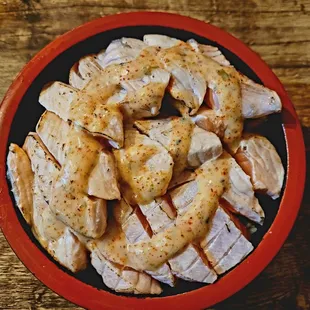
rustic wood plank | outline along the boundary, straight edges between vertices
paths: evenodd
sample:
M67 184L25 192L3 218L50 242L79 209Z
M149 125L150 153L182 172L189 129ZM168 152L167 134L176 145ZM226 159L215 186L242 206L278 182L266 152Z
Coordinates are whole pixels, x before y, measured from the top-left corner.
M239 12L211 11L201 8L201 10L190 12L187 10L169 10L169 11L191 16L198 19L210 22L221 27L235 35L246 43L264 46L293 43L308 43L309 39L305 34L307 30L307 22L309 19L310 12L261 12L245 12L241 14ZM80 12L86 8L76 5L72 7L56 7L28 10L20 12L3 12L0 16L5 16L6 27L0 28L0 42L6 44L6 48L19 48L26 47L28 42L24 37L28 37L32 35L39 35L44 36L60 34L90 19L119 12L119 8L109 7L92 6L87 9L89 15L84 15ZM59 19L63 19L63 23L54 23ZM71 20L71 15L75 15L75 19ZM128 11L131 9L124 9L121 11Z
M289 12L308 11L310 10L310 1L306 0L284 1L286 0L278 1L269 0L263 1L257 0L232 2L231 0L216 1L212 0L201 1L197 0L163 1L165 0L117 0L113 1L87 0L86 1L80 0L72 2L65 0L52 1L44 0L39 1L35 0L33 1L25 0L21 1L15 0L3 1L0 12L20 12L29 9L53 8L55 7L64 8L82 6L85 8L94 7L100 7L105 8L109 7L121 10L126 9L130 9L135 10L139 9L148 10L186 10L191 12L204 10L213 11L236 12L238 13L243 12L281 12L285 11Z
M59 35L87 21L105 15L134 10L158 10L175 12L210 22L230 32L252 47L273 69L286 88L295 106L303 126L308 163L310 159L310 81L309 77L310 57L310 0L281 1L267 0L251 0L247 1L219 0L179 0L117 0L113 1L101 0L78 0L74 1L64 0L51 1L47 0L1 0L0 5L0 98L2 98L14 77L26 63L43 47ZM300 213L294 228L285 244L275 259L260 276L243 290L213 309L310 309L310 266L309 262L310 252L309 244L310 228L309 224L310 208L310 182L307 181L305 195ZM0 309L81 309L63 299L39 282L21 263L8 245L3 235L0 232ZM307 171L310 176L310 166Z

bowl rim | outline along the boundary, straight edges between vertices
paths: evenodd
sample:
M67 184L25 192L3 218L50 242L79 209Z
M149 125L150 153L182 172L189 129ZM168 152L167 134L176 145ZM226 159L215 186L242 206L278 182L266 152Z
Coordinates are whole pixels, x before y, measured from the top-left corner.
M131 309L139 307L146 309L157 309L161 306L177 310L182 303L182 309L199 309L209 307L229 297L251 282L271 261L281 248L293 226L296 219L303 195L305 179L305 149L301 127L293 106L282 84L265 62L253 51L237 38L215 26L192 18L171 13L143 11L139 12L122 13L103 17L89 22L69 31L53 41L44 48L22 69L9 88L0 106L0 226L4 235L15 253L22 262L38 279L55 292L72 302L89 309ZM29 238L20 223L10 197L6 177L6 154L8 138L12 121L20 102L28 88L40 72L57 56L75 44L101 32L128 26L159 26L180 29L191 32L218 43L235 54L250 67L261 80L265 86L275 90L279 95L283 104L283 126L287 150L287 176L286 185L277 215L259 245L244 261L215 283L186 293L165 297L142 298L119 296L103 290L99 290L69 275L56 266Z

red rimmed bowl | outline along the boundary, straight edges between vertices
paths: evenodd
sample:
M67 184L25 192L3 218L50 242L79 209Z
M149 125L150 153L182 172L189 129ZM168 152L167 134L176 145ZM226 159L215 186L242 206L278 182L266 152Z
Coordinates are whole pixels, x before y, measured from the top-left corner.
M108 16L83 25L59 37L40 52L26 65L10 87L0 107L0 225L5 236L18 257L35 276L51 289L72 302L89 309L134 309L138 308L149 309L197 309L206 308L227 298L242 288L255 278L268 264L280 249L294 224L300 205L303 193L305 177L305 151L301 128L293 106L281 83L260 57L237 39L217 27L187 17L166 13L140 12ZM29 228L18 211L10 194L7 180L5 163L9 143L14 142L21 145L29 131L33 130L43 110L38 103L38 95L44 84L52 80L58 80L67 82L69 69L81 57L87 54L97 52L107 46L111 40L124 36L141 38L146 33L159 33L185 40L195 38L198 42L218 46L237 69L257 81L276 91L281 98L283 105L283 114L270 117L263 128L263 133L276 146L286 170L286 182L280 200L274 201L264 196L258 197L266 213L266 224L253 236L252 241L257 247L242 263L219 279L215 284L208 285L180 282L176 288L164 288L164 292L161 296L144 298L113 293L103 285L99 277L91 267L75 276L53 261L34 239Z

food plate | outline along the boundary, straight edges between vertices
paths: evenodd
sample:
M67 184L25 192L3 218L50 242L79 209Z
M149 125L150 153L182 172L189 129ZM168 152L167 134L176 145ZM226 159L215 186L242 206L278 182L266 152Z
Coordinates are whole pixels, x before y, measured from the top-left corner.
M253 280L267 265L280 249L295 221L301 201L305 176L305 154L301 128L292 104L280 82L264 62L252 51L237 39L214 26L186 17L165 13L144 12L121 14L102 18L78 27L55 40L34 57L25 67L10 87L1 105L0 122L1 149L0 156L1 171L0 188L0 221L2 230L14 251L30 271L51 289L73 302L89 309L129 309L141 307L150 309L161 307L178 308L181 303L183 309L198 309L208 307L232 295ZM176 289L165 289L163 294L158 297L146 297L126 296L113 293L102 284L98 275L88 269L75 275L68 272L50 258L34 239L24 220L12 202L6 177L5 160L10 142L22 144L28 132L33 130L44 109L37 102L42 87L51 80L67 82L69 69L83 56L103 49L113 40L124 36L140 38L147 33L158 33L184 40L194 38L200 43L218 46L226 57L238 70L252 79L276 91L282 100L283 108L281 115L269 117L263 133L276 146L286 170L286 183L280 200L275 202L262 197L261 202L266 214L266 222L259 234L253 236L252 243L258 246L243 262L212 285L186 284L181 283Z

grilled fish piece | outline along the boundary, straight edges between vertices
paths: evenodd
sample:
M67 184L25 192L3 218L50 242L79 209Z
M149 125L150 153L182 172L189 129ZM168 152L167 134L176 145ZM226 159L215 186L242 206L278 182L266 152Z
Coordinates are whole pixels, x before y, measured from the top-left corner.
M159 142L169 151L175 163L174 170L174 174L179 174L186 168L184 167L196 168L206 161L221 155L222 151L222 145L218 137L214 133L208 132L198 127L193 125L189 119L176 117L172 117L168 118L155 120L143 120L135 122L135 126L145 134L147 134L150 138Z
M94 161L93 155L96 154L96 143L89 143L85 133L78 132L72 132L63 150L67 159L60 168L53 174L53 178L49 180L46 187L50 186L52 189L51 195L48 199L51 210L55 213L58 218L80 234L93 238L99 237L105 232L107 217L106 201L102 199L87 196L87 183L90 169ZM53 161L52 157L46 150L40 149L40 141L34 137L30 137L26 141L25 147L29 156L33 156L32 163L34 169L45 170L44 159L48 158L48 163ZM39 167L42 159L43 168Z
M207 234L200 244L217 274L222 274L236 265L253 250L253 246L245 237L234 222L222 207L219 206L211 221L209 232Z
M144 240L150 239L152 234L151 230L147 227L147 223L143 223L141 217L139 214L138 209L134 209L122 199L121 201L117 203L113 210L117 222L120 224L128 242L131 243L135 243ZM164 264L157 269L153 271L144 270L145 272L152 276L155 279L159 281L167 284L173 287L175 283L174 278L170 270L169 265Z
M247 134L241 141L238 150L235 156L237 162L250 177L255 190L267 192L273 199L277 199L279 197L282 187L284 179L284 169L280 158L274 146L265 137L257 135L253 135Z
M229 174L229 185L223 194L222 197L231 205L234 212L241 214L244 216L257 223L262 224L264 219L264 213L257 199L254 195L253 188L250 179L231 156L225 153L226 158L229 158L230 165ZM178 187L170 192L173 204L177 210L187 209L188 205L190 205L198 192L198 186L196 182L192 181Z
M141 134L136 129L126 129L125 134L125 141L124 148L118 150L114 150L114 153L121 178L132 191L133 199L140 203L146 203L161 195L165 194L172 176L173 164L173 160L165 148L157 142L152 140L146 136Z
M11 143L9 147L9 151L7 159L7 167L8 165L7 175L11 183L12 187L12 191L17 205L21 213L28 224L32 225L32 215L33 193L33 172L32 172L29 158L23 150L15 144Z
M160 294L162 290L158 282L144 272L140 272L128 267L113 263L105 258L98 249L97 247L93 246L91 249L91 262L93 266L96 270L101 276L105 285L117 292L123 293L146 294Z
M151 117L156 116L159 112L164 93L170 78L170 74L166 71L155 66L153 66L143 72L133 75L133 77L129 79L119 76L119 80L114 82L120 87L108 101L114 104L118 104L123 114L126 119L140 119L146 117ZM71 70L72 74L71 85L78 88L82 88L86 85L88 81L100 74L104 76L108 75L108 69L104 70L98 66L93 56L88 56L81 59ZM102 82L103 78L99 78L98 81ZM79 68L81 68L82 72L79 72ZM139 63L139 59L135 62Z
M73 272L76 272L86 267L87 261L86 249L79 241L77 237L60 221L56 219L55 215L51 211L44 198L38 182L42 176L36 172L33 174L30 161L25 151L16 145L11 145L8 157L8 171L12 184L14 184L14 194L16 202L19 208L23 208L23 214L25 214L27 221L31 226L35 236L41 244L50 254L56 260L61 264ZM22 177L22 183L20 179Z
M191 39L186 42L197 52L199 52L208 57L211 58L218 63L223 66L230 66L230 62L229 62L218 48L214 46L208 45L199 44L196 40L192 39Z
M282 107L281 100L276 92L260 84L256 83L244 75L239 72L239 78L241 83L242 103L242 116L245 118L257 118L265 116L273 113L277 113L281 111ZM211 58L216 61L223 66L230 66L229 62L218 48L211 46L199 44L194 40L192 39L187 42L197 51ZM213 95L211 91L210 93L209 103L213 106L216 99Z
M196 180L199 190L192 203L192 207L181 217L177 217L175 225L155 235L148 241L140 241L134 244L129 244L127 250L134 265L141 268L154 270L169 259L173 257L189 243L193 242L204 235L208 229L207 223L217 206L219 200L228 184L229 178L228 179L229 160L223 156L206 162L197 170L197 176Z
M104 68L110 65L120 64L129 62L137 58L142 50L148 46L140 40L132 38L121 38L111 42L105 51L101 51L97 56L97 61L100 66Z
M235 266L237 264L253 250L253 246L245 237L242 232L222 206L218 206L214 215L209 221L210 225L208 232L200 241L200 245L212 266L217 274L221 274ZM176 207L179 217L186 213L191 206L192 200L188 197L197 195L196 185L192 182L180 187L171 192L172 203ZM237 242L243 244L243 246L238 246L231 252ZM183 197L188 198L183 200Z
M70 120L74 122L74 123L95 136L100 136L112 141L113 146L121 147L123 143L123 117L117 105L109 103L109 99L118 88L117 84L101 85L99 90L95 78L80 91L70 86L60 82L54 82L49 84L44 87L40 94L39 99L40 104L44 106L48 110L56 114L65 121Z
M87 192L89 195L108 200L120 199L120 194L118 182L118 174L115 161L113 155L109 152L100 144L90 136L83 134L78 137L84 141L84 143L88 145L89 141L96 144L97 151L99 155L97 157L93 162L94 166L89 175L87 186ZM65 149L68 147L68 137L76 133L73 127L59 118L54 114L46 111L41 117L37 125L36 130L41 139L49 151L59 163L60 165L64 165L67 160Z
M101 68L97 62L97 58L96 55L88 55L83 57L71 68L69 76L69 84L73 87L80 90L84 88L90 79L94 77L96 74L100 74L102 72Z
M169 264L174 275L188 281L194 281L208 283L213 283L217 277L214 271L211 269L202 253L201 249L193 244L189 244L172 258L169 260ZM176 216L175 211L171 207L166 197L160 197L148 204L139 206L155 234L159 233L175 224L175 220Z

